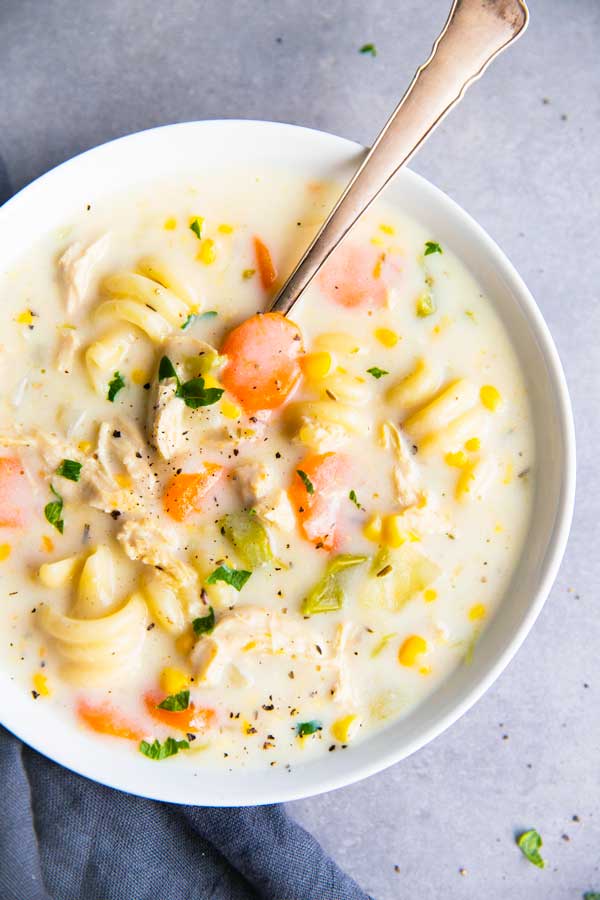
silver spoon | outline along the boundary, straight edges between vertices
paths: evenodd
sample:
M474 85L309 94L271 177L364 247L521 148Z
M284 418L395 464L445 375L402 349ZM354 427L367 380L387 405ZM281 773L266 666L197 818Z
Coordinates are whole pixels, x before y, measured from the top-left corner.
M329 256L359 217L397 172L412 156L452 108L458 104L468 87L481 76L491 61L522 34L527 27L529 15L525 0L454 0L448 19L432 50L430 57L417 71L407 91L334 207L329 216L271 305L270 310L287 314L313 279Z

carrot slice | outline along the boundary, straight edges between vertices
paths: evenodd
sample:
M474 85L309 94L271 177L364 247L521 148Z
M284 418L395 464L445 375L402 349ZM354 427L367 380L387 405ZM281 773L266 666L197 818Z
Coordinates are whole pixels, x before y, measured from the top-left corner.
M277 278L277 271L272 259L270 251L264 242L256 235L253 240L256 260L262 286L265 290L269 290Z
M221 352L228 357L228 362L221 376L221 381L227 390L235 396L248 415L260 410L275 409L282 405L298 384L301 374L299 356L304 351L299 327L279 313L266 313L253 316L231 331L225 340Z
M182 522L201 509L202 500L221 478L225 470L223 466L215 463L205 462L202 471L191 473L181 473L173 477L169 482L163 497L163 505L166 512L177 521Z
M324 265L318 277L318 284L325 295L333 301L347 308L376 308L384 306L387 300L387 287L382 275L382 263L380 251L375 247L344 244L332 254Z
M139 741L143 739L144 733L138 726L128 721L120 712L116 710L107 702L95 705L82 700L78 703L77 712L80 719L89 727L97 732L130 740Z
M187 709L176 712L159 708L159 704L165 699L166 694L158 692L149 692L144 698L147 710L153 718L162 723L183 732L190 733L203 732L216 723L216 714L214 710L209 708L196 708L192 702Z
M338 512L349 482L350 468L350 460L342 454L330 452L328 453L308 456L298 466L288 493L299 522L300 529L305 538L320 548L330 550L337 546L339 539ZM299 476L298 471L302 472L306 478Z
M15 457L0 457L0 527L22 528L28 523L27 508L31 501L32 492L26 475L20 460Z

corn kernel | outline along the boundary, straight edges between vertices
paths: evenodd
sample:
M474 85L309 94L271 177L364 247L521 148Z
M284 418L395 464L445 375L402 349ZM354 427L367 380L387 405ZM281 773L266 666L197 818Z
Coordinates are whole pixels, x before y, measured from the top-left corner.
M395 233L395 229L391 226L388 224L383 223L379 225L379 229L384 233L388 235L394 235Z
M514 470L513 463L509 461L505 467L505 472L503 480L503 484L508 485L513 481L514 475Z
M399 661L403 666L410 667L415 664L418 657L427 652L428 646L426 640L422 637L418 635L411 635L405 639L399 650L398 657Z
M370 243L376 246L384 246L384 242L380 237L376 236L372 238L371 237Z
M501 396L499 391L492 385L483 385L480 390L480 398L483 405L490 411L495 411L501 402Z
M465 449L470 452L478 452L481 446L481 442L480 438L476 437L472 437L465 442Z
M90 441L82 440L77 445L80 452L84 453L88 453L92 448L92 444Z
M131 379L135 384L140 386L148 382L149 380L147 373L143 370L139 368L134 368L131 373Z
M47 553L51 553L54 549L54 544L52 540L49 536L43 535L42 538L42 550Z
M210 238L207 238L202 241L197 257L200 261L206 265L209 265L215 262L217 254L214 240Z
M177 222L175 218L174 217L170 217L165 220L163 228L164 227L165 230L174 230L177 226Z
M11 547L9 543L0 544L0 561L4 561L9 558L11 551Z
M254 640L249 642L245 645L242 647L243 652L249 652L254 649L256 648L257 642Z
M423 596L425 601L425 602L429 603L434 602L437 598L438 594L435 590L431 588L427 588L424 592Z
M15 317L15 321L19 324L29 326L33 324L36 317L34 313L30 310L26 309Z
M32 681L33 683L33 687L37 694L43 696L50 696L50 690L48 685L47 678L43 673L39 672L34 674Z
M218 226L218 231L223 234L230 234L233 232L234 228L229 224L227 224L223 223Z
M176 639L175 644L177 651L183 656L187 656L191 651L195 642L195 638L193 632L190 630L185 632Z
M331 731L332 735L338 742L343 744L348 742L355 734L360 724L360 720L356 714L350 714L336 720L331 727Z
M205 388L213 388L222 389L222 386L218 380L214 376L208 373L203 376Z
M504 528L502 524L498 522L496 524L494 529L496 533L502 533L504 530Z
M252 278L255 274L256 270L252 268L247 268L242 271L242 277L244 280L248 280Z
M469 619L472 621L479 621L485 618L487 610L485 605L481 603L476 603L478 604L473 605L469 611Z
M380 515L375 514L370 517L363 530L364 537L373 542L379 542L382 534L382 520Z
M392 548L397 548L403 545L407 539L407 533L401 528L402 518L399 514L391 514L384 517L382 531L383 542L388 546Z
M377 340L383 345L387 347L393 347L398 343L399 337L397 333L390 329L381 327L376 329L374 333Z
M226 418L233 419L237 419L241 416L241 411L239 407L235 404L226 398L221 400L221 404L220 406L221 412Z
M188 675L181 670L174 667L166 667L161 671L160 684L162 690L169 695L176 694L188 688L190 683Z
M476 462L469 462L463 467L456 484L455 493L456 499L460 499L471 492L472 483L475 479L475 472Z
M301 367L304 374L309 380L320 380L326 377L332 372L334 365L334 361L332 355L327 351L319 351L310 353L301 358Z
M119 486L123 489L128 489L132 486L132 482L131 477L127 474L123 473L119 473L114 476L115 480Z
M431 666L424 666L419 668L419 674L423 676L427 676L431 674L432 670Z
M444 458L447 465L453 467L459 468L463 468L468 462L467 456L465 452L461 450L447 453Z

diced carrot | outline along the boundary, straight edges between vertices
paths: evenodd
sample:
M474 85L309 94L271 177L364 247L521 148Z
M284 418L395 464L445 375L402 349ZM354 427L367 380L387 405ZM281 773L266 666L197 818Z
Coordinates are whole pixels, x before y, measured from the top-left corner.
M360 246L344 243L332 255L324 265L318 277L318 284L325 295L338 304L348 308L377 308L385 305L387 298L387 288L385 280L382 276L382 266L381 253L373 246Z
M147 710L154 719L166 725L186 733L204 732L216 723L216 712L210 708L196 708L192 702L187 709L177 712L159 708L159 704L165 699L165 694L158 692L149 692L144 698Z
M265 290L269 290L276 280L277 276L277 271L272 259L270 251L264 242L256 235L253 240L257 266L259 273L262 286Z
M234 395L248 415L260 410L275 409L282 405L298 384L301 374L299 357L303 350L302 337L299 327L279 313L266 313L253 316L231 331L225 340L221 352L229 358L221 377L221 382L230 393Z
M202 471L191 473L181 473L173 477L169 482L163 497L163 505L166 512L174 519L180 522L184 521L202 508L201 503L205 496L217 483L225 472L224 467L216 463L204 462Z
M0 457L0 527L21 528L27 524L29 507L31 506L32 493L30 485L20 460L15 457Z
M330 452L324 454L308 456L297 466L289 493L290 500L297 516L301 531L306 538L317 546L329 550L333 549L339 541L339 527L337 519L341 502L347 491L350 473L350 460L342 454ZM312 494L303 478L298 474L298 470L304 473L313 489Z
M137 725L127 720L119 711L114 709L108 702L95 705L83 700L78 703L77 712L80 719L89 727L97 732L130 740L139 741L143 739L144 733Z

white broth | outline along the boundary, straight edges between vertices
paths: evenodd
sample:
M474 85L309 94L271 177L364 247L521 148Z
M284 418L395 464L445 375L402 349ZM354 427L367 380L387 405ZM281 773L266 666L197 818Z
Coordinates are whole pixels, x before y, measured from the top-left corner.
M147 186L92 208L36 244L15 269L0 274L0 571L2 575L0 663L31 697L31 717L41 702L95 733L108 750L117 740L140 756L190 766L286 766L346 747L410 711L469 659L475 642L501 602L525 542L532 493L533 435L524 380L504 328L474 279L436 236L382 201L367 213L293 311L291 319L261 314L331 207L337 188L281 173L213 172Z

